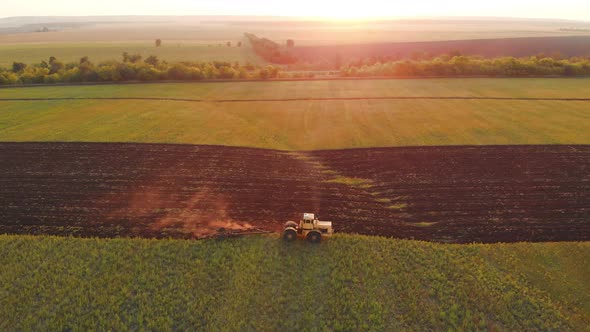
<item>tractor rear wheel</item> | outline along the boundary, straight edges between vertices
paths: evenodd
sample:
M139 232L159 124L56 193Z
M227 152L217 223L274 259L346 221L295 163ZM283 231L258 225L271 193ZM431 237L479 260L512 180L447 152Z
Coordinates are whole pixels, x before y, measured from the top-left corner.
M283 239L288 242L291 242L297 239L297 234L295 230L291 229L288 229L284 231L283 235Z
M319 232L313 231L308 234L306 238L310 243L319 243L321 240L321 235Z

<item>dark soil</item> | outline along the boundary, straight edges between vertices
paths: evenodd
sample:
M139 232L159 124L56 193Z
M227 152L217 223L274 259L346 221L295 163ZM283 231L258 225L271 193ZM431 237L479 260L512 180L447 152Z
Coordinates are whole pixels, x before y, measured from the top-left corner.
M219 229L245 231L256 228L279 232L287 219L296 220L301 212L317 212L323 220L333 220L336 231L448 242L494 242L590 240L590 146L505 146L384 148L305 152L291 152L246 148L186 145L82 143L0 143L0 233L113 237L124 236L194 238L217 233ZM361 184L335 179L364 178Z

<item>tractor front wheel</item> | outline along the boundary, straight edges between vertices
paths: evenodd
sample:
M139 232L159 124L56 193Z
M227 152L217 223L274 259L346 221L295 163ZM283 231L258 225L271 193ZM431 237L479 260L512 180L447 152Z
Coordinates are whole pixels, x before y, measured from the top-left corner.
M319 243L321 240L321 234L318 232L317 232L313 231L315 232L311 232L306 236L307 240L311 243Z
M291 242L297 239L297 234L295 230L291 229L288 229L284 231L283 235L283 239L288 242Z

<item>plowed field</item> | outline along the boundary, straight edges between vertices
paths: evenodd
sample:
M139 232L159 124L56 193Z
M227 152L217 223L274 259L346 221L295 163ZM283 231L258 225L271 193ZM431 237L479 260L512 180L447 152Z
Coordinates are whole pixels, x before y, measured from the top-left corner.
M321 59L326 60L336 60L340 63L353 59L358 59L387 56L401 58L410 58L415 51L424 52L436 56L448 54L452 51L458 51L462 54L469 55L478 55L486 57L494 57L509 56L520 57L533 56L540 53L550 54L561 53L570 57L577 56L586 56L590 51L589 36L561 36L559 37L536 37L514 38L486 39L458 40L419 42L374 43L368 44L302 46L292 49L293 54L299 59L306 61Z
M31 234L49 234L104 237L125 236L190 238L216 233L220 228L242 230L256 227L279 232L283 222L305 211L318 212L323 220L333 220L337 231L449 242L492 242L590 240L590 146L503 146L386 148L299 152L213 146L146 144L55 143L1 143L0 148L0 233Z

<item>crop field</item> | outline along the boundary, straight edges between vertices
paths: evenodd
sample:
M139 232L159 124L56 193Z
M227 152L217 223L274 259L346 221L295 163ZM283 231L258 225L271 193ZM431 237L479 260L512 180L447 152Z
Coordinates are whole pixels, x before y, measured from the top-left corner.
M590 204L589 147L585 146L424 147L298 152L212 146L129 144L37 143L2 143L0 147L2 158L0 162L0 214L4 216L0 233L69 235L109 237L124 236L193 238L214 234L221 228L247 232L255 227L271 231L280 231L285 220L297 218L300 211L317 211L322 218L336 221L337 231L447 242L590 241L589 208Z
M21 44L0 44L0 67L10 67L14 61L32 64L48 61L49 57L53 56L65 63L70 62L78 62L82 56L88 56L93 63L114 60L121 60L122 53L139 54L146 58L151 55L157 56L161 60L170 62L191 61L225 61L258 64L263 64L264 60L255 55L249 46L236 47L237 42L241 40L241 36L232 41L232 47L227 47L224 41L209 41L197 42L171 41L156 48L153 41L108 43L69 43Z
M29 88L8 87L0 89L0 99L13 98L140 98L145 97L191 99L207 101L224 100L296 99L321 98L355 98L360 99L382 97L448 97L452 96L467 97L509 98L586 98L590 89L590 79L586 78L468 78L454 79L442 78L440 79L390 79L315 81L232 82L212 83L170 83L74 86L48 86Z
M417 52L423 52L435 56L448 54L452 51L458 51L462 54L469 55L477 55L485 57L497 57L506 56L521 57L532 56L542 53L547 55L558 54L569 57L590 55L590 36L568 36L564 37L536 37L493 39L455 40L443 41L417 42L378 43L349 45L324 45L296 47L291 51L296 58L305 61L332 60L336 59L345 63L352 60L373 57L393 56L408 58Z
M162 22L154 22L155 18L151 17L137 17L128 17L125 22L100 22L100 17L89 18L93 23L74 28L62 28L46 33L42 33L22 31L18 34L5 28L7 24L0 18L0 44L31 43L66 43L148 41L160 38L165 42L188 41L188 42L227 41L243 36L244 32L250 32L280 42L294 38L296 45L335 45L363 43L434 41L553 36L589 36L589 31L564 31L559 28L575 26L588 27L585 23L577 22L533 21L521 20L458 20L395 20L375 22L333 22L276 20L265 21L259 17L252 17L248 19L228 19L222 20L203 17L161 17ZM43 24L36 24L36 28L42 28ZM71 22L73 17L65 19Z
M102 86L20 88L0 89L0 141L66 141L180 143L242 146L289 150L308 150L362 147L424 145L566 144L588 144L590 140L588 124L590 100L571 101L567 99L585 97L590 89L590 79L509 79L503 80L483 79L461 80L441 80L396 80L291 82L260 82Z
M340 235L318 246L310 246L300 242L285 244L275 236L250 237L241 239L196 241L124 239L86 239L0 235L0 330L127 330L356 330L371 331L414 330L539 330L582 331L590 324L590 289L588 284L590 248L590 243L530 243L483 245L448 245L360 236Z

